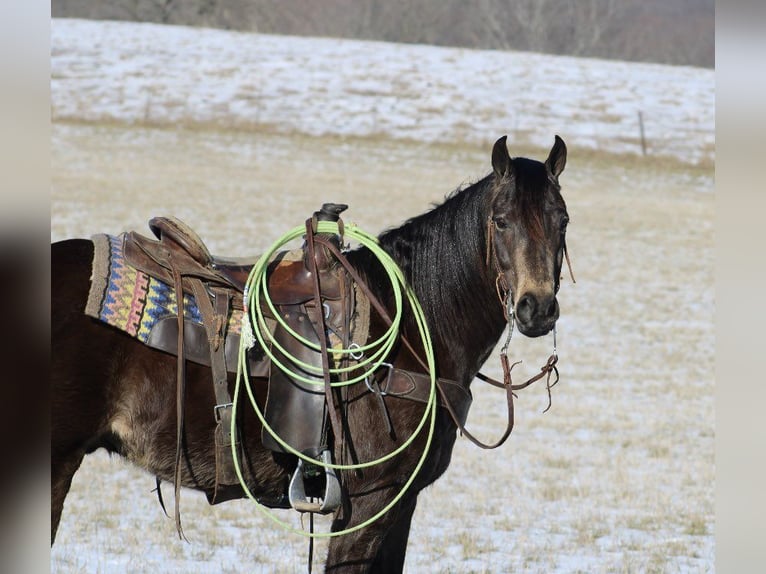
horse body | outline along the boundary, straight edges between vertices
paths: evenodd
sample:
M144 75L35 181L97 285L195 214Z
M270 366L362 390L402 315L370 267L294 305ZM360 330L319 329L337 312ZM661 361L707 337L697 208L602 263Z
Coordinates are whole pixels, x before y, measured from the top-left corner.
M566 208L559 192L558 177L565 165L566 149L559 137L545 163L508 156L504 137L494 145L491 174L475 184L452 194L442 205L380 235L380 243L401 268L423 307L433 340L439 377L454 380L468 388L507 325L506 313L512 310L520 331L533 337L549 332L558 318L556 295L563 256ZM129 336L87 317L82 311L87 296L93 247L89 240L69 240L52 245L52 438L51 442L52 536L53 541L71 480L85 455L101 447L120 455L165 481L172 482L175 470L176 428L176 357L149 348ZM437 409L434 436L425 462L411 487L391 510L367 527L331 540L326 567L328 571L359 572L395 572L403 569L409 530L419 491L437 479L449 465L458 427L443 407ZM424 404L390 396L384 397L385 409L363 383L342 388L345 435L334 440L335 461L350 462L374 460L409 439L423 415ZM181 485L211 494L215 486L214 397L209 368L189 363L186 368L185 438L180 477ZM370 518L394 498L408 480L427 442L423 431L407 450L390 460L365 470L342 472L343 502L333 521L333 531L352 527ZM266 500L279 498L296 463L295 456L269 451L261 443L261 424L243 400L237 422L245 456L243 473L250 491ZM379 299L390 308L392 297L381 267L366 248L348 252L347 259ZM411 349L399 344L387 359L400 368L423 371ZM411 341L419 339L412 317L405 319L401 335ZM267 380L253 383L259 405L266 403ZM372 315L370 331L371 340L386 327L381 318Z

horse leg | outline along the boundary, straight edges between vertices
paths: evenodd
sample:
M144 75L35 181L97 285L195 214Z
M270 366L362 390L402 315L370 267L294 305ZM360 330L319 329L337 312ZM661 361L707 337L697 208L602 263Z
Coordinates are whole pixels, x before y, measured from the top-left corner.
M72 480L84 457L84 452L80 451L59 457L52 456L51 465L51 546L53 545L62 513L65 499L70 489Z
M83 313L89 287L90 265L93 255L92 242L85 240L70 240L51 245L51 361L50 366L51 402L50 451L51 459L51 544L53 544L60 521L65 499L70 489L73 476L80 466L85 455L100 447L112 444L102 439L109 436L107 424L107 407L112 389L113 356L119 354L109 329L99 325Z
M411 501L402 507L396 520L388 530L372 565L371 572L385 573L390 572L402 572L404 564L411 524L417 501L416 497L412 497Z
M358 531L342 536L333 538L330 543L326 565L326 572L349 574L354 573L394 573L402 571L404 563L410 527L417 500L415 495L408 495L384 515L368 526ZM380 492L354 498L352 519L346 523L338 523L338 530L360 524L379 511L386 502L381 503Z

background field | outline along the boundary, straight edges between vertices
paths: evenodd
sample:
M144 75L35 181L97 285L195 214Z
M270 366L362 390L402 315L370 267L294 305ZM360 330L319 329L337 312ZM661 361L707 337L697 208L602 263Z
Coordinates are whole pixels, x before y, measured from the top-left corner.
M559 349L562 380L554 390L553 408L543 416L546 398L542 389L525 391L517 403L517 423L511 439L498 451L486 453L459 439L447 475L422 494L414 520L406 566L407 572L712 572L714 568L713 189L713 133L696 125L695 153L648 157L603 154L604 144L577 145L583 131L561 114L545 140L553 143L553 128L569 142L570 156L562 181L572 221L568 237L577 284L565 279L560 296ZM145 85L132 97L97 98L72 86L87 76L108 92L129 76L105 73L109 64L77 64L76 46L59 21L53 29L51 240L131 229L146 230L146 220L157 214L175 214L196 229L214 253L236 256L257 253L327 200L351 204L346 219L377 232L425 209L456 187L488 173L491 140L508 131L508 122L487 120L469 137L431 137L411 128L403 138L387 132L341 133L342 117L317 115L314 135L302 133L298 124L279 130L269 123L239 125L234 113L229 123L186 118L155 120L88 114L93 109L125 109L149 93ZM190 544L177 540L172 520L163 515L155 498L153 477L99 453L88 457L74 481L51 560L53 572L305 572L306 541L279 531L245 500L209 507L202 496L184 491L181 510ZM487 440L502 429L502 398L477 381L469 425ZM515 336L511 352L531 374L550 352L551 339L526 340ZM512 142L511 155L545 156L534 138ZM443 125L451 126L449 91L444 87ZM481 99L479 93L458 113L470 124L470 102ZM499 377L497 357L491 357L485 370ZM80 112L63 113L76 97ZM337 92L325 96L338 110ZM595 118L587 124L597 134L599 124ZM686 112L690 126L700 116ZM164 492L172 505L171 487Z

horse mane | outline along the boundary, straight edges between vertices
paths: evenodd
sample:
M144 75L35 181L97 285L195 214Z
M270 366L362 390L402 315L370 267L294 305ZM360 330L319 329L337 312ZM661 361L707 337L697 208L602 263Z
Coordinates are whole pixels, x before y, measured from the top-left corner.
M474 183L452 191L441 204L436 204L432 209L380 234L378 238L381 246L399 265L423 308L432 337L440 341L445 352L439 365L450 362L466 376L472 377L492 351L506 324L496 289L496 273L486 262L488 219L497 200L511 202L513 209L532 240L541 240L545 232L542 215L547 194L539 193L549 180L543 163L523 158L514 158L512 178L497 179L493 173ZM351 254L355 267L367 275L368 285L384 290L387 280L366 248Z
M408 220L399 227L387 230L379 236L380 244L399 265L422 305L432 336L442 341L451 357L463 356L467 350L475 347L482 363L485 358L487 344L493 347L502 330L504 322L494 286L494 275L485 264L487 218L490 212L494 177L488 176L478 182L448 194L443 202L429 211Z

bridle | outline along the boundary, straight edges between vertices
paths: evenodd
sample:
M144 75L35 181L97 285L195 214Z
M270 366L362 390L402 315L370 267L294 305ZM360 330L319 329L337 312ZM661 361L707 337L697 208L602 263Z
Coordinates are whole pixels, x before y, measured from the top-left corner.
M486 244L486 266L495 273L495 287L507 324L507 336L500 353L501 366L503 373L503 381L498 381L480 372L475 377L493 386L505 389L508 414L508 423L505 431L498 441L492 444L485 444L474 437L462 425L458 425L462 433L472 442L481 448L490 449L497 448L505 442L512 431L514 423L514 402L515 392L523 389L544 378L546 379L546 388L548 395L548 404L543 412L547 412L552 406L551 388L559 382L559 374L557 366L558 358L556 346L556 327L553 328L553 351L538 373L523 383L513 384L512 379L512 369L522 361L516 361L510 365L507 355L515 325L515 320L512 290L508 284L494 248L494 233L495 227L492 214L487 217ZM566 261L572 281L576 283L572 270L570 260L565 241L563 247ZM555 287L558 292L558 280Z

